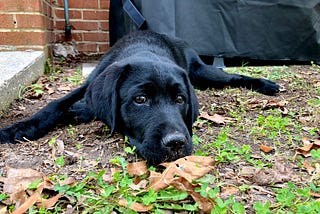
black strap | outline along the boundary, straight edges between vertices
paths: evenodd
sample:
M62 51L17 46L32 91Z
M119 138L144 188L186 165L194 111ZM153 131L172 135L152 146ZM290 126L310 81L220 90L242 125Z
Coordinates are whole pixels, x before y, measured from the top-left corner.
M129 16L137 26L140 29L144 22L145 22L145 18L143 16L130 0L124 0L123 3L123 8L124 10Z

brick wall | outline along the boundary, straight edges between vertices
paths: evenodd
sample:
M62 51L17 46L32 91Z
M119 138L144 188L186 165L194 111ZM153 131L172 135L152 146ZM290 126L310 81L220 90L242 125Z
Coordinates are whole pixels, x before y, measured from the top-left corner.
M47 19L45 17L43 9L43 2L39 0L0 0L0 50L23 50L28 49L39 50L43 50L46 48L48 41Z
M63 0L0 0L0 50L23 50L27 49L40 50L46 50L54 43L73 43L78 51L88 54L100 54L105 52L109 47L109 25L108 21L109 15L109 8L110 0L68 0L69 8L69 23L71 26L71 37L65 37L65 25Z
M71 38L65 38L65 22L64 15L63 0L57 0L54 9L54 25L55 29L54 34L54 41L59 42L71 41L75 43L78 51L90 54L104 53L109 47L109 25L108 21L109 17L109 8L110 0L68 0L69 10L69 16L70 18L69 23L71 26Z

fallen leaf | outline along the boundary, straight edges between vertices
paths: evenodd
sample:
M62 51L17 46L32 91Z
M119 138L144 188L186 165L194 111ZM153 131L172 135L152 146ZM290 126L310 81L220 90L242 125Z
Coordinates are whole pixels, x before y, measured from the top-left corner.
M258 170L258 169L252 166L245 166L243 167L242 167L239 173L239 175L245 177L249 177L249 178L254 176Z
M182 177L178 177L174 179L171 184L173 186L178 190L187 192L194 200L195 202L199 202L200 203L199 208L202 212L206 213L210 213L213 207L213 205L208 198L202 197L200 193L195 191L195 189L200 187L200 185L198 184L193 184L189 182L189 181Z
M60 198L62 196L59 194L56 195L48 199L41 199L41 202L37 203L37 207L39 208L43 207L47 209L51 208L55 207L54 206Z
M108 172L103 174L102 179L103 177L103 180L107 183L112 183L114 178L115 177L113 177L116 172L121 172L121 170L117 168L112 167L111 169L110 167L110 172L108 169Z
M235 119L233 118L221 116L222 115L216 114L212 115L212 116L207 113L208 112L204 112L198 117L205 119L206 119L217 124L226 124L224 123L235 121Z
M270 153L273 149L273 147L268 146L264 145L260 145L260 150L264 152L265 153Z
M17 192L21 190L26 190L30 184L31 183L36 181L44 176L44 174L35 170L29 168L25 169L16 169L8 166L6 167L7 171L7 177L1 179L4 184L3 185L3 192L10 194Z
M310 151L314 149L315 150L320 148L320 140L317 139L313 140L309 139L311 138L305 137L301 139L304 144L305 145L301 147L296 150L296 155L301 155L305 157L309 157L311 156Z
M21 206L17 207L16 208L12 213L13 214L21 214L25 212L38 201L41 200L41 194L43 189L43 185L40 184L37 190L24 202Z
M147 206L148 205L144 205L140 203L135 202L131 204L129 208L135 211L140 212L146 212L150 211L153 207L153 205L152 204ZM126 207L128 207L128 204L126 200L124 199L120 199L118 203L120 205Z
M1 206L0 204L0 214L6 214L10 213L7 211L7 207L5 206Z
M279 108L283 109L288 103L288 101L284 100L279 101L273 100L263 100L251 99L247 101L247 104L248 108L252 109L257 108L267 109L274 108ZM286 111L284 110L283 110L284 112Z
M312 174L316 169L310 165L310 163L306 160L304 160L303 165L309 174Z
M135 183L129 185L130 188L134 190L140 190L146 188L146 187L148 183L149 182L145 179L141 180L139 183L135 184Z
M318 198L320 198L320 193L316 193L311 191L309 192L310 196L312 196Z
M68 185L71 186L77 182L75 179L76 178L70 177L68 177L65 179L61 182L60 181L60 186Z
M282 183L287 182L287 181L296 179L296 174L294 173L293 166L289 165L289 164L282 160L276 160L273 168L265 168L258 170L257 171L252 178L252 182L253 182L259 185L268 185L274 183Z
M62 140L58 139L57 139L55 143L57 144L57 150L60 152L64 152L64 147L65 149L64 145L64 142Z
M222 189L222 190L220 194L220 197L226 198L232 195L234 195L239 192L239 188L234 186L228 186L223 188Z
M213 157L197 156L188 156L179 159L173 162L160 164L166 167L166 168L162 174L154 173L151 172L150 178L150 182L149 186L144 190L147 191L152 188L156 191L158 191L172 184L171 183L177 175L186 179L190 183L195 180L203 176L212 170L214 161Z
M71 91L71 87L68 85L66 86L61 86L57 89L60 91Z
M140 162L128 163L127 168L128 173L133 176L136 175L136 176L140 176L148 172L148 170L147 166L146 161L142 161Z

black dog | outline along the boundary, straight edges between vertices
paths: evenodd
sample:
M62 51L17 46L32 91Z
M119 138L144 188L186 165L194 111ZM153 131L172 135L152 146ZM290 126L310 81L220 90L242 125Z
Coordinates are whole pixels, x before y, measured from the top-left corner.
M196 96L192 85L203 89L208 87L221 88L225 86L238 87L245 87L269 95L273 95L279 91L279 86L275 83L265 79L259 79L237 74L229 74L220 69L215 68L202 62L197 53L181 40L152 32L148 31L141 31L125 37L116 44L105 55L95 70L84 84L64 97L50 103L30 118L7 127L0 130L0 143L13 143L17 140L29 139L34 140L44 135L56 125L63 120L74 118L79 122L85 122L95 119L101 120L110 127L112 132L118 131L128 136L131 145L136 147L137 152L151 164L155 165L161 162L174 160L192 153L192 125L198 115L198 105Z

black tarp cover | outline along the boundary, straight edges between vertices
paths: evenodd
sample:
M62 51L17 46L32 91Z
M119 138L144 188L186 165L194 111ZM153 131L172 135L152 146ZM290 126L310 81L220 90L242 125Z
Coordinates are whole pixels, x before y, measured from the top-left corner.
M186 41L202 55L225 57L230 58L239 57L263 60L284 60L313 61L320 62L320 0L195 0L133 0L131 1L141 13L146 20L145 27L154 31L171 35L182 38ZM111 42L128 33L137 29L136 25L130 19L126 13L122 11L122 3L118 0L111 0L110 25Z

